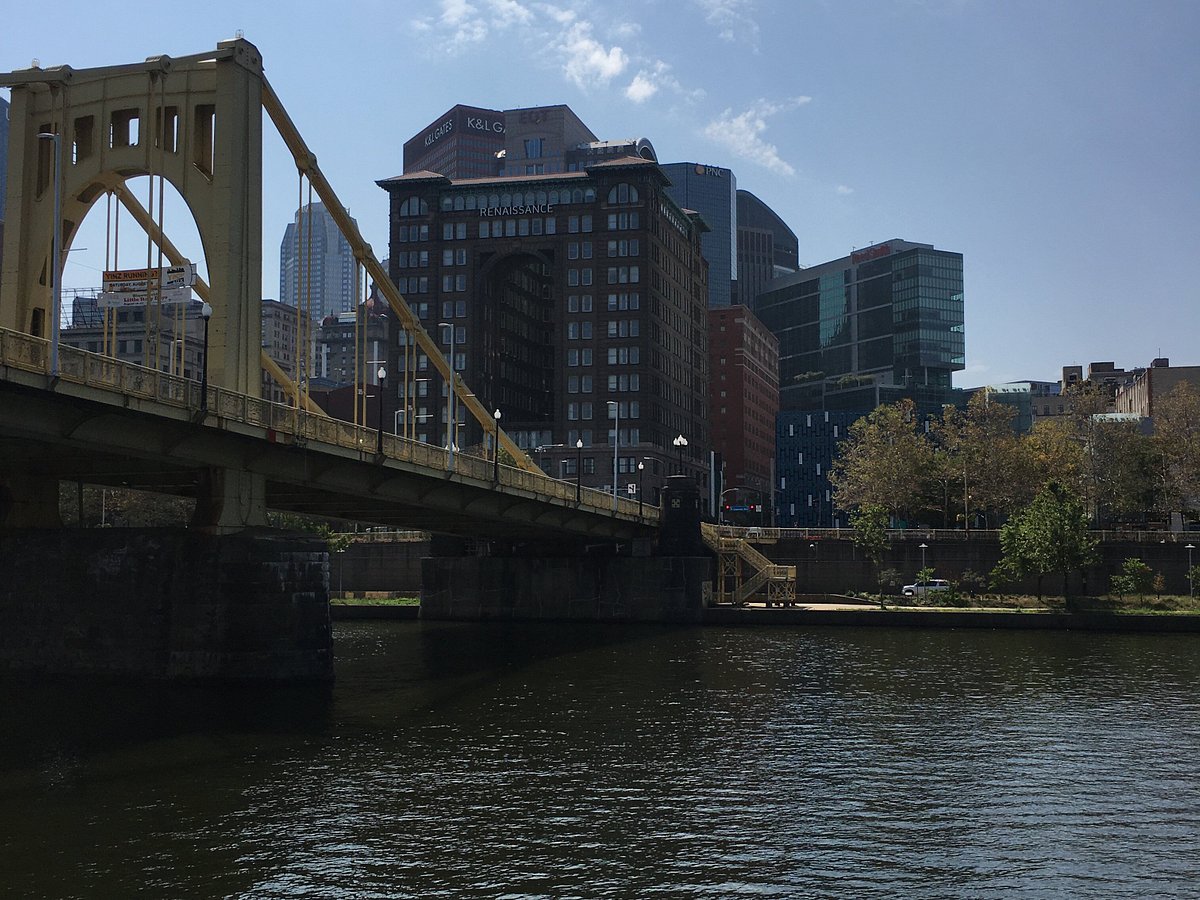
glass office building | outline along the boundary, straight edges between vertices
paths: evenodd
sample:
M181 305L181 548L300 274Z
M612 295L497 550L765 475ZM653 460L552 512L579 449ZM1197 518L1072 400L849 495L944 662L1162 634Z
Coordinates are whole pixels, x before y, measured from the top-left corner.
M737 226L737 194L736 179L730 169L688 162L662 164L661 167L671 183L666 192L679 207L699 213L710 230L702 238L702 252L708 263L708 308L728 307L732 301L732 284L738 279L736 238Z
M912 398L920 407L934 409L952 399L951 373L964 369L963 255L936 249L932 245L893 240L854 252L851 256L805 269L779 280L756 299L755 312L780 341L781 408L796 410L868 410L903 397Z

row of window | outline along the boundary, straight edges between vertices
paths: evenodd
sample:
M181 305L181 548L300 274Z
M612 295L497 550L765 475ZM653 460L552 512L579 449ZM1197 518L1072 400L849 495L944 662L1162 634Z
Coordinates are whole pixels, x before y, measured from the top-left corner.
M594 419L595 405L592 401L572 402L567 403L567 419L571 421L584 420ZM623 420L640 418L640 400L621 401L617 406L619 410L619 418ZM601 405L607 408L607 415L608 419L614 419L614 407L603 401Z

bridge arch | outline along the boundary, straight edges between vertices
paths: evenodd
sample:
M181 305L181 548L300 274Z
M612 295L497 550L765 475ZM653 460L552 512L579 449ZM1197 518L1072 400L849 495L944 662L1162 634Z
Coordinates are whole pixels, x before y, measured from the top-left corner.
M262 62L258 49L243 39L221 42L215 51L176 59L159 55L139 64L75 70L68 66L28 69L0 75L0 84L12 88L10 115L10 170L2 272L0 276L0 327L36 334L52 316L51 265L63 266L70 244L89 209L106 191L115 191L137 215L138 202L124 186L129 178L158 174L171 183L192 214L204 249L214 310L210 324L209 375L214 383L249 396L260 395L261 302ZM62 254L51 261L55 186L60 177L62 199ZM47 132L61 135L61 171L55 172L54 142L37 136ZM154 231L153 210L140 209L149 219L140 223Z

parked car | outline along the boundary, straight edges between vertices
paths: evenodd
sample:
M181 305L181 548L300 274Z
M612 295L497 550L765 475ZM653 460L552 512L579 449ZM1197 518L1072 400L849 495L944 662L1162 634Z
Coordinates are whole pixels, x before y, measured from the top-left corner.
M950 590L951 586L949 581L944 579L930 579L930 580L902 586L902 595L905 597L913 597L924 596L930 593Z

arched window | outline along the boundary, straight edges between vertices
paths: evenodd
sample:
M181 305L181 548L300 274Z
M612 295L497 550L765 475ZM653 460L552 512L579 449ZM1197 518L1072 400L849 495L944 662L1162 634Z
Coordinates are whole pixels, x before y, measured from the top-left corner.
M559 192L556 190L550 192L549 197L549 203L552 205L559 205L560 201L559 196Z
M464 208L464 204L465 200L463 195L455 195L454 200L454 211L462 211Z
M545 191L539 191L536 195L536 203L540 205L547 203L547 195Z
M399 213L400 217L410 217L427 215L429 211L427 202L421 198L415 197L410 197L401 202Z
M587 188L584 193L584 203L591 203L595 201L596 195L594 188Z
M505 193L500 195L500 201L499 205L502 207L510 207L512 204L512 199L511 194Z
M583 193L582 189L575 189L572 194L572 203L583 203Z
M627 183L621 183L611 188L608 195L608 204L624 204L637 203L639 200L639 195L635 186Z

